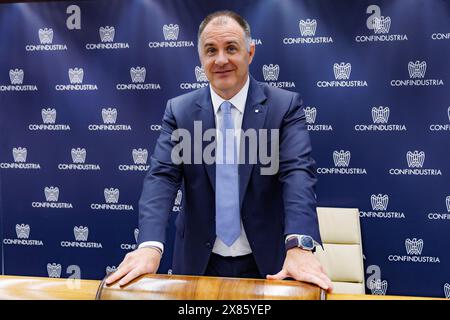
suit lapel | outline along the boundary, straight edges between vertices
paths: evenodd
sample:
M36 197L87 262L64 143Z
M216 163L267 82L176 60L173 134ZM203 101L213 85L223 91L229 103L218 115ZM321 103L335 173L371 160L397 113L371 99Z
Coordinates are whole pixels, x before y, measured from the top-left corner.
M194 118L202 122L202 136L207 129L216 129L214 112L210 95L209 86L202 88L203 91L200 95L200 97L196 102L198 110L195 110L199 113ZM207 164L203 161L203 164L206 171L212 187L215 192L215 163ZM205 148L208 145L213 142L207 142L202 140L202 153ZM214 144L216 143L214 139ZM214 156L215 159L215 153Z
M250 77L250 84L244 114L242 125L242 131L244 132L249 129L255 129L258 136L259 129L263 128L267 112L267 106L263 102L267 99L262 89L259 85L257 81ZM245 161L244 163L239 165L239 192L240 208L242 208L242 204L247 188L252 171L254 165ZM241 148L243 145L243 136L241 136ZM248 155L249 147L245 152L248 160Z

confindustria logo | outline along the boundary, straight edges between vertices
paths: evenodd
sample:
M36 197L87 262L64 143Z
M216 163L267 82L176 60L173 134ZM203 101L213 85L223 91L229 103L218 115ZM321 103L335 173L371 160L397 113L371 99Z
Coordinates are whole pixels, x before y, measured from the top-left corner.
M207 78L203 67L197 66L196 66L194 70L196 81L191 83L187 82L180 83L180 89L184 90L188 90L197 89L208 86L209 83Z
M109 188L105 188L104 191L104 195L105 203L92 203L90 207L94 210L101 210L122 211L133 211L134 209L132 205L126 204L119 204L119 198L120 192L118 188L115 188L111 187Z
M427 216L429 220L442 220L440 221L450 220L450 195L445 197L445 205L447 212L437 212L439 211L428 213L428 215Z
M42 240L39 240L29 239L30 235L31 228L29 224L25 224L21 223L23 224L16 224L15 228L16 234L16 238L4 238L3 240L3 244L8 245L14 245L35 246L43 246L44 244Z
M390 17L381 15L381 8L376 5L371 5L367 7L366 12L367 14L371 14L366 21L366 26L368 30L372 30L373 34L358 35L354 38L356 42L383 42L404 41L408 40L407 34L390 34L391 25L392 21Z
M174 204L172 211L175 212L180 212L182 209L181 202L182 204L182 191L181 189L177 191L177 194L175 199Z
M416 150L414 151L408 151L406 155L407 165L408 163L408 168L392 168L388 170L390 175L424 175L437 176L441 176L442 174L441 170L437 168L423 168L425 159L425 152Z
M47 263L47 269L48 277L51 278L60 278L61 276L62 267L61 264L53 263Z
M75 239L75 241L61 241L60 246L61 244L61 247L86 248L102 249L103 248L102 243L92 242L88 242L89 230L89 228L85 226L76 226L73 228L73 232Z
M426 61L409 61L408 64L408 71L410 79L400 80L391 80L390 85L395 87L410 86L443 86L445 82L441 79L430 78L425 79L425 75L427 70L427 65Z
M450 40L450 32L445 33L441 33L437 32L439 33L434 33L431 35L431 39L434 40Z
M303 19L299 21L298 26L300 33L300 37L287 37L283 39L283 44L288 45L302 44L306 45L313 44L329 44L333 43L332 37L328 36L316 36L317 24L318 26L317 20L308 18L304 20Z
M322 167L317 169L317 173L322 174L331 174L352 175L356 175L367 174L366 168L357 168L349 167L350 163L351 155L350 151L339 150L341 151L334 151L333 154L334 168L326 168Z
M317 112L317 108L308 106L304 108L308 132L309 131L333 131L333 129L332 125L328 124L316 124Z
M28 153L27 148L23 147L13 147L12 152L14 162L12 163L0 163L0 168L3 169L18 169L33 170L37 170L41 169L41 167L39 163L30 163L26 161Z
M116 90L160 90L161 88L160 83L145 83L145 79L147 74L146 68L138 66L130 68L130 74L132 83L120 83L116 85Z
M116 271L117 271L117 267L115 266L108 266L105 268L106 274L107 275L108 275Z
M262 45L263 43L261 39L259 38L252 38L252 42L255 46Z
M393 262L429 263L440 263L439 257L431 256L422 256L423 246L424 248L424 243L423 239L411 238L413 239L407 238L405 241L405 246L407 255L392 254L388 255L388 261Z
M136 228L134 230L134 235L135 243L122 243L120 246L121 249L124 250L135 250L137 247L138 238L139 234L139 230L140 229Z
M450 285L449 283L445 283L444 286L444 290L445 298L450 299Z
M263 75L265 82L271 86L281 88L295 88L295 83L291 81L278 81L279 74L280 68L278 64L272 65L274 64L271 64L267 65L263 65L262 70Z
M120 164L117 168L121 171L148 171L149 167L149 165L147 165L148 153L147 149L144 149L140 148L138 149L133 149L132 152L132 157L134 164Z
M103 122L103 124L89 124L88 126L88 130L93 131L130 131L132 130L131 125L125 124L116 124L117 118L117 110L118 109L109 107L107 108L102 108L101 114Z
M388 282L385 280L381 281L381 279L372 279L368 284L369 289L371 290L371 294L374 295L386 295L387 290L388 286Z
M406 215L402 212L392 211L388 211L387 209L389 201L389 196L386 194L371 194L370 199L372 210L364 211L360 209L360 218L372 218L393 219L404 219Z
M0 92L13 91L38 91L38 90L37 86L32 84L28 85L29 84L23 84L24 80L24 71L25 70L16 68L17 69L10 69L9 71L10 85L8 84L0 84Z
M335 80L331 81L327 81L325 80L321 81L317 81L317 87L321 88L336 87L368 87L367 81L363 80L349 80L350 78L352 67L350 63L340 62L342 63L333 63L333 71Z
M84 46L88 50L92 50L113 49L127 49L129 48L129 44L125 42L114 42L115 32L115 27L111 26L103 26L99 28L99 32L101 43L88 43Z
M160 131L162 126L158 124L151 124L150 127L150 131Z
M353 127L355 131L371 131L369 132L376 131L407 131L406 125L402 124L388 124L390 113L390 108L388 107L378 106L380 107L372 107L371 113L372 117L373 124L357 124Z
M73 68L69 68L68 73L70 84L59 84L55 85L55 90L60 91L89 91L98 90L98 88L96 84L83 84L84 76L85 76L83 68L75 67Z
M25 46L25 50L28 51L34 52L35 51L62 51L67 50L67 46L64 44L53 44L53 39L54 33L52 28L46 28L48 27L44 28L39 28L38 33L40 43L38 44L28 44Z
M80 147L76 148L72 148L71 150L71 154L72 162L74 163L62 163L58 164L58 169L61 170L99 170L101 169L99 164L86 164L86 156L87 152L85 148L81 148Z
M49 187L45 187L44 189L45 201L43 202L32 202L32 207L35 208L42 208L63 209L72 209L73 207L72 203L60 202L58 202L59 198L60 190L58 187L51 186Z
M178 24L165 24L162 28L164 39L164 41L154 42L149 42L149 48L173 48L190 47L194 47L193 41L189 40L178 40L180 28Z
M70 126L65 124L56 124L56 118L57 114L56 109L52 108L44 108L41 110L41 114L43 123L41 124L30 124L27 128L31 131L42 131L46 130L53 131L65 131L70 130Z
M431 124L429 128L429 130L434 132L435 131L446 131L446 132L450 131L450 105L447 110L447 115L449 123L435 124Z

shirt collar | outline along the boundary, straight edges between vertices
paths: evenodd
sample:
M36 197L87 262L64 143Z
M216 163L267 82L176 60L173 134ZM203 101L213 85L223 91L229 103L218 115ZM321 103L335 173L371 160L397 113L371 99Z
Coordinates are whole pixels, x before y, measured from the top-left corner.
M246 101L248 93L249 85L249 75L246 82L239 92L234 96L230 99L228 101L233 104L234 107L242 114L244 113ZM220 106L225 100L216 93L213 89L211 85L210 86L210 92L213 106L214 110L215 115L218 111Z

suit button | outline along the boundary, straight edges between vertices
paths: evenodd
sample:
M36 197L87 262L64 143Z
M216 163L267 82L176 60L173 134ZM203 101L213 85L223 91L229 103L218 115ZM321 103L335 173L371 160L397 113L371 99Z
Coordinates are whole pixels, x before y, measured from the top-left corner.
M208 249L212 247L211 243L210 242L206 242L205 245L207 249L208 247Z

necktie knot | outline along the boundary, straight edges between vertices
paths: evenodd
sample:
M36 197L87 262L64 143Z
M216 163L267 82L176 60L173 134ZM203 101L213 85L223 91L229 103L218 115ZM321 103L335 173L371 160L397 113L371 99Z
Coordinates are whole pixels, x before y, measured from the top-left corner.
M232 104L228 101L224 101L220 106L220 108L224 114L231 114L231 110Z

